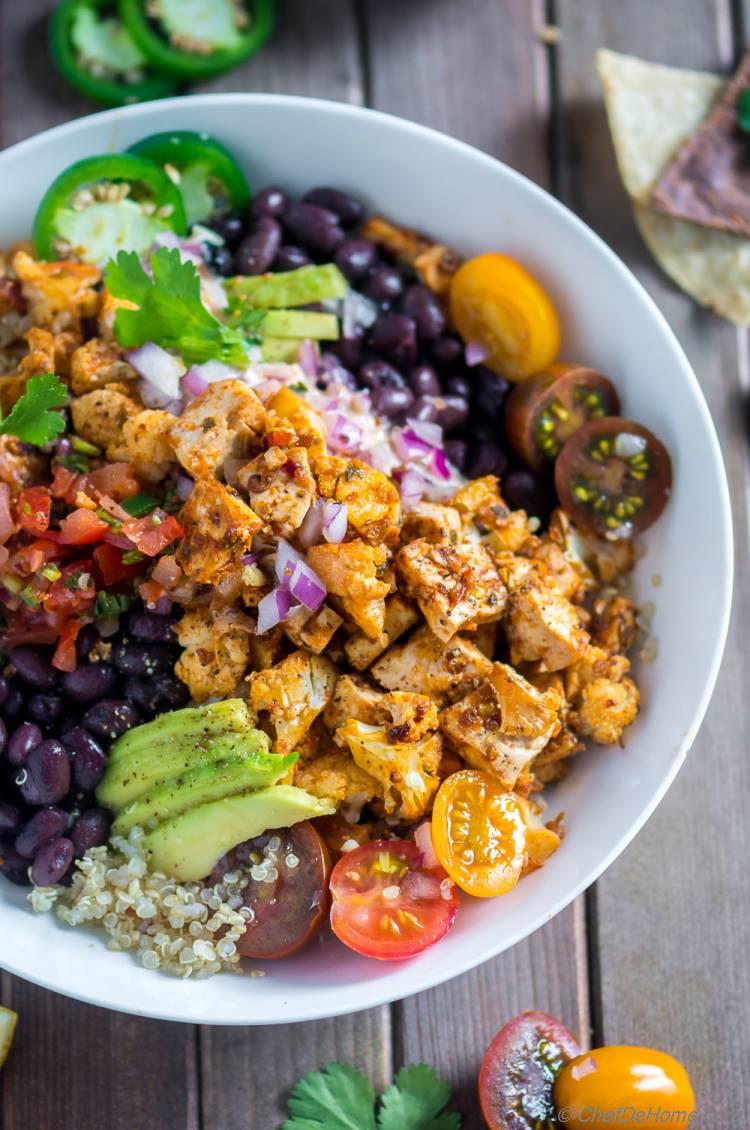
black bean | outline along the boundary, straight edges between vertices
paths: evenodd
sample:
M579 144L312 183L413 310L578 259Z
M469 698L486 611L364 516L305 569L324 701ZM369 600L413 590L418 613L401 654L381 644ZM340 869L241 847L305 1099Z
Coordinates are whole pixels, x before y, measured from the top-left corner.
M36 811L18 835L15 841L16 850L22 856L28 859L33 859L42 848L51 841L64 833L67 827L68 817L67 813L58 807L48 807Z
M30 696L26 705L26 712L29 720L41 727L43 731L48 732L57 726L62 716L63 708L63 700L60 694L49 691L38 691Z
M413 366L416 359L417 347L415 322L406 315L386 312L380 315L371 329L370 344L374 350L384 353L394 360L396 364L408 367Z
M409 410L409 418L427 422L437 422L439 413L434 399L428 396L420 396L414 402Z
M434 293L422 285L411 285L404 294L403 311L415 320L419 339L426 341L436 341L444 331L446 326L446 318L440 302Z
M9 834L14 834L20 830L23 821L21 810L15 805L9 802L4 801L0 801L0 837Z
M468 443L464 440L460 439L450 439L444 445L444 453L446 457L454 466L460 470L465 469L466 464L469 451Z
M111 664L104 662L79 664L75 671L64 673L62 680L62 688L63 694L76 703L88 705L114 693L117 683L117 675Z
M234 268L237 274L247 276L255 276L269 271L281 244L282 234L280 225L270 217L263 217L259 221L254 231L239 244L234 256Z
M100 638L99 634L96 628L93 624L86 624L81 629L76 640L76 652L78 663L88 659L90 653Z
M269 186L257 193L251 202L251 214L258 219L265 216L277 217L285 210L288 204L288 198L284 190L276 186Z
M403 292L403 279L401 274L395 267L383 267L374 271L364 284L363 291L368 297L378 302L393 302L400 298Z
M81 719L81 724L97 738L111 742L131 728L139 724L140 716L136 708L131 704L123 700L108 699L100 702L89 708Z
M451 335L445 335L437 338L431 343L429 351L434 363L440 367L445 368L454 366L462 359L464 350L460 339Z
M208 221L203 226L215 232L224 239L225 243L229 248L233 248L239 241L244 233L245 225L243 218L236 212L227 212Z
M204 258L209 267L217 274L224 277L234 275L235 257L233 250L229 247L225 245L218 245L211 243L203 243Z
M188 703L190 695L187 686L174 674L162 674L150 679L128 678L124 685L124 693L126 698L147 713L159 713L164 711L178 709Z
M36 806L56 804L64 798L69 790L71 777L71 764L68 752L58 740L51 738L42 742L32 750L16 779L23 797L28 804Z
M413 391L419 396L438 396L441 392L441 385L436 373L432 366L425 364L419 364L412 369L409 380Z
M11 685L2 709L5 720L11 726L20 720L25 710L25 705L22 693L18 686Z
M475 369L474 392L474 404L480 417L495 419L499 416L503 408L504 402L510 390L511 386L508 381L485 366L479 366Z
M23 722L10 736L6 755L9 762L15 769L23 766L31 750L42 742L43 736L41 729L33 723Z
M106 765L106 753L90 733L77 725L63 734L62 741L71 754L73 778L76 789L85 793L92 793L101 781Z
M445 390L447 394L454 396L458 396L464 399L469 400L471 396L473 387L471 382L467 377L462 374L455 374L445 379Z
M8 740L8 730L4 721L0 718L0 757L5 751Z
M359 238L346 239L337 249L334 258L336 263L348 280L355 282L364 278L373 267L378 257L377 248L371 241Z
M372 360L365 363L359 370L359 377L362 383L367 387L374 390L384 388L405 388L407 383L404 377L394 366L383 360Z
M5 838L0 840L0 872L13 883L22 886L29 886L28 872L29 862L17 853L11 839Z
M169 618L142 611L132 611L128 619L128 634L134 638L146 642L167 643L175 641L173 622Z
M313 203L298 202L290 204L285 210L282 217L282 223L291 236L304 247L322 256L331 256L345 237L336 214L328 209Z
M331 187L317 187L308 191L303 197L303 201L321 206L333 212L339 219L343 227L348 228L355 227L363 221L365 213L363 204L357 199L346 193Z
M360 365L362 354L365 332L363 327L356 327L351 335L341 338L331 349L339 358L344 366L350 369L355 369Z
M467 402L464 398L455 396L445 396L438 399L438 421L446 432L454 431L465 423L469 414L469 407Z
M0 675L0 708L1 710L7 698L10 689L10 685L7 678L4 676Z
M58 680L58 673L51 665L51 654L47 649L33 645L22 645L10 650L9 657L19 676L27 685L36 689L43 690L52 688Z
M489 475L502 476L505 472L508 462L506 453L498 446L497 442L481 441L474 446L469 464L470 478L477 478Z
M310 257L300 248L293 245L286 244L282 244L279 249L272 265L272 270L278 272L285 272L298 269L311 263Z
M548 490L542 482L530 471L520 469L509 472L503 479L501 485L502 494L511 509L524 509L528 515L542 518L546 516L550 507L550 499Z
M32 865L30 874L32 882L37 886L46 887L55 885L60 881L69 869L74 857L74 847L71 840L61 836L54 840L43 848L36 857Z
M89 849L106 843L109 833L111 818L108 812L101 808L92 808L82 813L71 829L69 835L73 844L75 857L80 857Z
M407 415L414 401L414 396L409 388L390 388L386 387L376 390L373 399L373 408L376 414L392 419L401 418Z
M163 673L171 670L174 664L174 656L170 648L163 644L153 643L146 643L136 640L128 640L115 646L111 654L111 661L118 671L125 675L130 675L151 677L158 673Z

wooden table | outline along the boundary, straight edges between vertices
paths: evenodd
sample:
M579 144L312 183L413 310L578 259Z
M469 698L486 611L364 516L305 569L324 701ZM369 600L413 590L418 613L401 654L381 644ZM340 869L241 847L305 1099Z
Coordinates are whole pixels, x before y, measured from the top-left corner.
M285 1093L302 1073L337 1058L355 1062L381 1087L403 1063L425 1060L450 1080L468 1130L482 1126L474 1096L482 1051L501 1024L524 1008L542 1008L561 1017L586 1040L662 1045L688 1063L697 1087L705 1130L742 1130L750 1114L747 1049L750 1045L750 907L747 858L750 841L750 695L746 642L750 636L747 412L750 366L747 335L695 306L663 277L638 238L616 171L593 65L593 52L600 44L662 62L714 70L727 70L745 43L750 0L547 0L469 0L288 0L280 3L280 31L262 56L210 86L214 90L277 90L366 104L427 123L496 155L560 195L626 259L659 304L693 362L718 428L731 484L738 555L735 609L725 661L709 713L684 770L646 829L591 892L530 938L484 967L419 997L351 1017L287 1027L244 1029L195 1028L122 1016L81 1005L2 975L2 1000L22 1015L16 1045L1 1079L0 1130L273 1130L282 1120ZM3 146L92 109L54 77L44 48L45 0L0 0L0 139ZM559 28L559 39L540 34L546 24Z

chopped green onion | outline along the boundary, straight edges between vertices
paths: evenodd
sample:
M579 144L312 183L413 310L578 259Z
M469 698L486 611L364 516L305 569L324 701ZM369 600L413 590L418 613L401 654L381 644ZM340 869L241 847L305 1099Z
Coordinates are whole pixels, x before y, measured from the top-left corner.
M131 606L131 598L124 594L117 594L104 591L97 592L97 594L94 606L94 613L96 618L108 620L113 620L117 618Z
M127 565L136 564L144 560L146 555L137 550L124 552L121 559L123 564Z
M51 582L58 580L62 574L60 568L55 564L53 563L46 566L42 569L42 575Z
M80 453L90 456L97 456L101 455L101 448L77 436L71 436L71 445L74 450Z
M18 594L27 606L33 609L37 607L39 603L39 601L31 586L29 585L21 590Z
M117 529L121 528L123 522L111 515L104 508L98 507L95 512L96 516L116 530Z

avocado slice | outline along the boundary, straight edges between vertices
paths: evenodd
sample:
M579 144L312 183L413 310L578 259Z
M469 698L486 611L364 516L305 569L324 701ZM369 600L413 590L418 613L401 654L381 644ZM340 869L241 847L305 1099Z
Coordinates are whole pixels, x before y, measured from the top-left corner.
M286 310L271 310L266 314L262 324L263 334L271 337L322 340L337 340L339 336L339 321L335 314L308 311Z
M300 348L304 339L294 338L264 337L261 342L262 358L265 363L293 363L298 362Z
M256 792L229 797L204 804L160 825L145 837L144 846L150 857L150 867L182 882L197 881L209 875L215 865L231 848L270 829L287 827L301 821L334 813L334 807L294 786L276 785Z
M145 749L161 752L165 744L177 741L182 745L199 743L215 735L222 736L232 733L254 732L253 721L246 702L242 699L233 698L197 707L188 707L162 714L154 720L131 729L113 743L109 751L108 766L118 763L127 757Z
M246 298L253 307L265 309L283 309L311 304L345 297L349 289L349 285L344 275L334 263L318 265L309 265L287 272L270 273L256 276L237 276L227 281L226 288L231 297L235 299Z
M161 823L200 805L230 796L275 784L297 760L297 754L293 753L285 756L269 754L261 759L255 756L201 765L181 775L154 786L123 808L117 816L112 829L115 834L126 836L133 826L147 827L152 823Z

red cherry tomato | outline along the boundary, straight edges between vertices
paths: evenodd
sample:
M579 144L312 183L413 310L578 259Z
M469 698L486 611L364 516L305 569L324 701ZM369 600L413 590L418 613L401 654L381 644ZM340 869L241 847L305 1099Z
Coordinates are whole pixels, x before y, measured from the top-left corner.
M51 511L51 498L49 490L45 487L35 486L22 490L19 496L16 508L17 520L22 529L37 535L42 534L48 529Z
M145 517L131 520L123 523L122 534L133 542L137 549L147 556L152 557L157 555L167 546L184 535L184 529L174 516L165 516L161 511L155 511Z
M489 1046L482 1063L479 1078L479 1095L482 1112L490 1130L535 1130L540 1127L556 1125L556 1110L553 1098L553 1083L561 1068L582 1051L571 1032L554 1018L544 1012L525 1012L504 1026Z
M350 948L366 956L382 960L402 960L421 952L442 938L453 923L458 907L456 889L441 868L425 868L421 851L411 841L389 840L366 844L342 856L334 868L331 878L332 909L331 925L338 938Z

